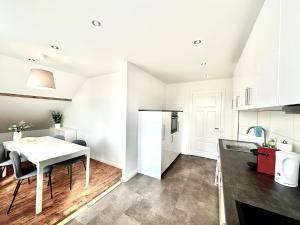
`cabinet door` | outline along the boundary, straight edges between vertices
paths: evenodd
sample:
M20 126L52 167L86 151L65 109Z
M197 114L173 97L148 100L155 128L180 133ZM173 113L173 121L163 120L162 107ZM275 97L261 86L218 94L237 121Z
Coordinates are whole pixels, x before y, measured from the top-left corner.
M77 131L76 129L68 128L60 127L62 128L57 128L51 127L49 130L50 137L51 136L61 135L65 137L65 140L70 142L75 140L76 138L77 140Z
M300 39L300 0L283 0L282 3L281 41L280 64L279 89L279 93L278 100L280 105L296 104L300 104L300 55L299 57L300 49L299 41Z
M178 115L178 128L177 132L173 133L172 136L171 144L172 146L172 152L174 152L174 157L177 157L182 151L181 147L182 139L182 113L179 112Z
M278 79L279 47L280 16L280 0L266 0L256 22L241 56L235 71L234 76L241 80L237 83L240 87L234 87L235 90L239 90L241 94L241 100L242 104L241 108L246 108L244 109L263 107L273 106L277 105L277 83ZM249 92L245 91L248 89L252 91ZM247 96L248 92L251 96ZM249 97L251 100L249 103Z
M171 113L169 112L164 112L162 113L163 117L163 129L162 146L162 151L170 151L171 147L172 149L172 144L171 127Z
M163 137L162 156L161 169L162 167L161 174L165 171L181 152L181 115L182 114L178 113L178 119L179 131L172 134L171 133L171 112L164 112L163 120L164 128L165 133Z
M218 180L219 188L219 224L222 225L226 225L226 221L225 208L224 198L223 185L222 177L222 173L220 170L219 177L219 182Z
M183 125L182 127L183 123L183 114L184 113L180 112L178 114L178 132L176 132L176 135L174 140L175 144L175 148L174 150L176 154L177 152L177 155L181 153L182 151L182 133Z
M233 84L234 88L233 93L233 97L232 108L236 110L242 109L240 108L243 106L242 97L242 93L241 89L242 91L241 77L239 76L235 76L233 80Z
M173 138L171 134L171 112L163 112L163 133L164 131L162 143L161 158L161 174L167 169L171 162L172 148L173 148L172 143L173 145Z

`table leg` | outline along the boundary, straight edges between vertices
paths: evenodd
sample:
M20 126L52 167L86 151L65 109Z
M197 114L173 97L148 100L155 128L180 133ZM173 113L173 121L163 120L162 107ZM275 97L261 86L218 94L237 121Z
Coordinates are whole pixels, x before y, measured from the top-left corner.
M38 214L42 212L42 205L43 183L43 167L41 165L37 165L37 169L36 190L36 214Z
M3 173L2 172L2 177L6 177L7 173L7 167L5 167Z
M89 184L90 172L90 151L88 151L88 153L86 155L86 188Z

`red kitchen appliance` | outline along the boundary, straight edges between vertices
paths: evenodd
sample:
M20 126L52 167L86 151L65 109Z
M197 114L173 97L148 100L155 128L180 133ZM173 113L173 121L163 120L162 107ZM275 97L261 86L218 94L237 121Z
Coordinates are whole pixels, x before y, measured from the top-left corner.
M268 174L273 176L275 175L275 171L276 153L275 155L276 149L267 148L261 147L258 148L257 165L257 170L258 172Z

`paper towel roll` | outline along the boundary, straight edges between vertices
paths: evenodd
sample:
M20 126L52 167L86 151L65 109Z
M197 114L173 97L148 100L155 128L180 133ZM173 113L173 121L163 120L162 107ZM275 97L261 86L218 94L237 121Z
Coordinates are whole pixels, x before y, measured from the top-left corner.
M283 143L277 143L277 149L282 150L280 151L291 152L293 151L292 146L292 144L289 144L285 141L281 142Z

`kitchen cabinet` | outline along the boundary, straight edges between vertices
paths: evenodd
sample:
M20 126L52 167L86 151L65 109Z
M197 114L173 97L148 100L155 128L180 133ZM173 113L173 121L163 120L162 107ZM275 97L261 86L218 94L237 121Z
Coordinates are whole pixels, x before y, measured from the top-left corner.
M278 63L279 65L279 49L280 19L280 0L266 0L263 6L251 33L234 72L234 91L233 108L238 110L265 107L277 106L277 86L279 70Z
M219 194L219 224L222 225L226 225L225 207L224 198L223 183L222 178L222 174L220 171L219 178L219 182L218 186Z
M77 130L75 129L63 127L58 128L52 127L49 130L50 136L53 136L60 135L64 136L66 141L72 142L72 141L77 139Z
M142 174L156 178L161 180L161 176L172 163L178 156L181 152L181 137L182 133L181 131L182 125L181 121L182 117L182 112L175 112L177 116L177 131L171 134L171 127L172 113L175 111L139 111L138 144L138 172Z
M280 58L280 68L279 85L278 101L279 105L300 104L300 66L300 56L299 58L300 47L299 43L300 37L300 12L299 14L300 6L300 0L288 0L286 1L282 1L281 16L282 14L281 23L281 33L280 37L281 41Z
M233 109L240 110L270 107L296 104L300 104L300 97L299 93L300 81L300 75L299 58L300 46L298 43L300 39L300 16L299 12L300 8L300 1L294 0L282 1L284 0L266 0L262 8L244 49L234 72L234 88Z
M179 113L178 120L178 131L172 134L171 133L171 112L167 112L163 113L163 127L162 148L162 152L161 173L163 173L176 158L181 152L181 113Z
M224 195L223 184L221 166L219 147L218 150L218 156L216 166L215 181L215 185L218 186L219 200L219 224L222 225L226 225L225 205L224 200Z

